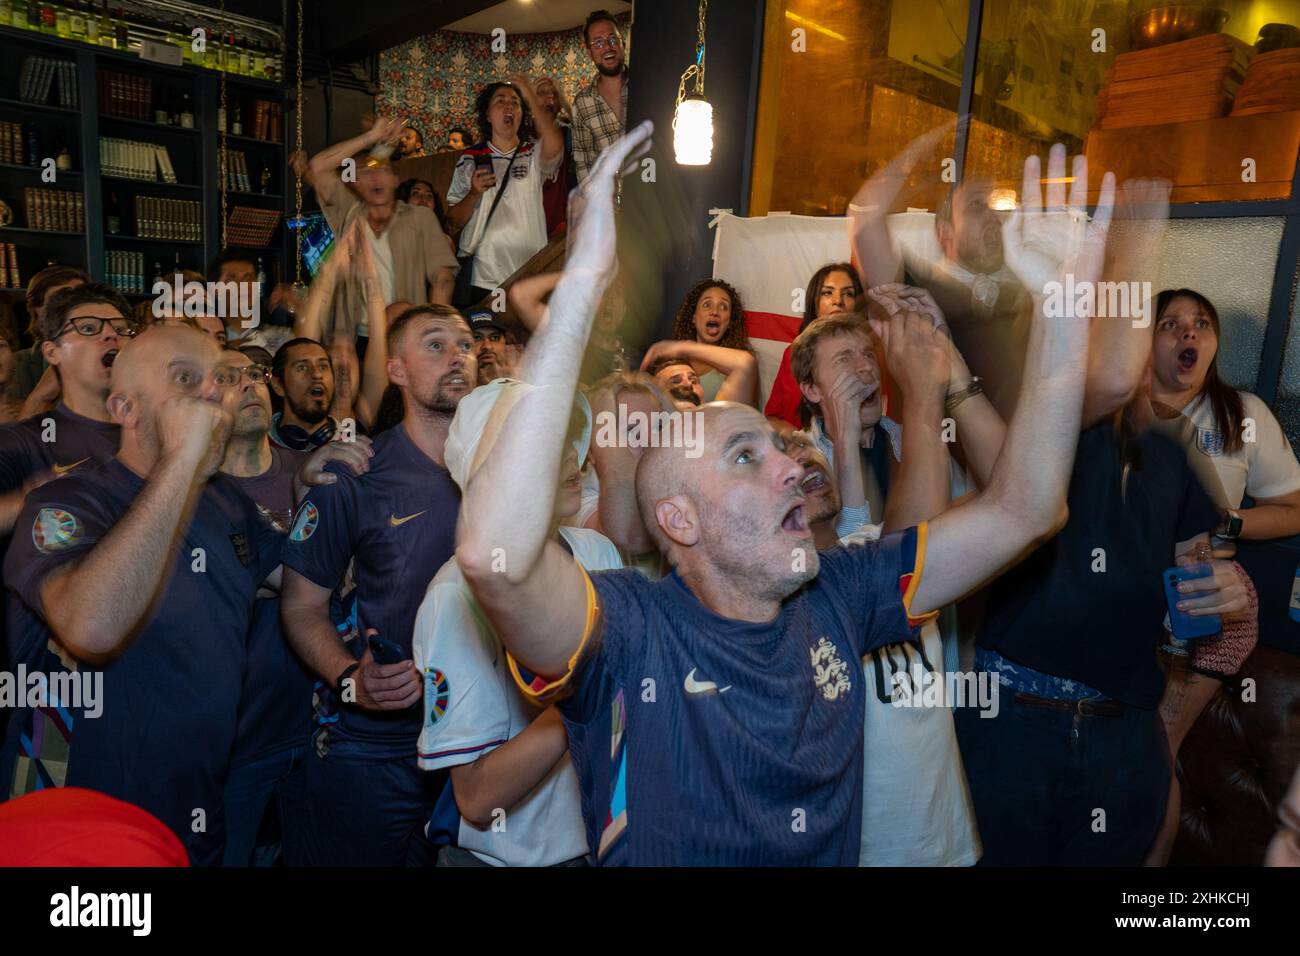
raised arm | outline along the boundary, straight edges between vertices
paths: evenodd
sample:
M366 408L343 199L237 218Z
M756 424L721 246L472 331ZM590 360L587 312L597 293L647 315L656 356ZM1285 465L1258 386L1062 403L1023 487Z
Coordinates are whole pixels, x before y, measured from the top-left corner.
M868 289L868 296L891 314L912 309L929 317L943 333L943 341L947 344L950 372L945 398L955 402L950 407L945 400L944 417L953 419L956 444L979 488L987 487L993 468L1005 440L1006 424L982 392L969 393L974 377L952 339L942 312L929 292L922 288L900 284L888 284Z
M635 556L652 551L655 546L641 518L635 491L635 473L642 449L630 447L630 443L620 441L609 445L594 441L589 451L600 482L598 508L587 521L585 526L601 532L611 539L623 554ZM588 395L595 421L600 421L603 412L613 421L617 421L617 403L611 388L603 388Z
M395 141L400 135L405 126L404 121L388 118L378 118L370 129L359 135L326 148L311 158L308 164L309 180L315 188L322 205L335 204L346 198L347 187L342 181L338 173L344 160L365 149L383 141Z
M587 610L586 586L575 562L551 537L550 525L565 436L572 410L580 366L600 298L616 271L614 185L624 161L644 153L652 127L647 121L604 152L588 181L575 192L566 267L551 299L548 316L527 349L520 377L534 387L513 406L494 445L465 491L457 557L467 581L508 650L527 668L548 675L563 673L582 640ZM533 489L526 509L498 490L507 487Z
M202 468L222 450L212 446L230 416L217 404L193 398L171 397L161 406L158 421L162 452L141 490L120 520L85 556L51 574L41 586L40 597L44 617L60 643L78 658L99 664L116 656L158 599L165 574L174 559L176 541L186 526L203 486Z
M986 490L967 504L951 509L930 523L923 573L909 612L916 616L943 607L995 577L1034 544L1059 529L1068 515L1066 496L1081 424L1091 315L1049 316L1046 301L1048 282L1062 282L1070 273L1079 281L1096 281L1101 271L1114 196L1114 177L1106 173L1093 222L1086 219L1087 159L1076 157L1068 208L1065 193L1066 155L1060 143L1050 150L1045 211L1042 207L1039 158L1032 156L1025 163L1022 206L1003 223L1006 261L1034 296L1035 317L1029 340L1023 389L1005 443Z
M1092 323L1083 423L1087 426L1108 417L1131 400L1142 382L1152 349L1154 296L1148 301L1141 290L1153 288L1157 277L1168 217L1171 184L1167 180L1140 179L1125 181L1119 189L1103 277L1114 285L1108 287L1127 291L1122 297L1101 296L1097 305L1098 320ZM1121 314L1105 314L1113 309Z
M757 361L752 353L739 349L734 349L686 340L663 340L652 345L643 358L640 370L645 371L656 359L668 357L701 362L721 371L726 378L715 397L719 401L733 401L753 406L757 395L758 373Z
M887 368L902 393L903 421L902 455L897 480L892 482L884 511L884 531L889 532L906 528L935 517L946 509L951 498L949 454L942 436L945 394L949 375L948 351L943 336L927 315L900 310L889 315L886 321L872 321L872 326L884 344Z
M864 183L848 206L849 240L865 286L897 282L902 276L903 267L901 256L892 243L887 224L887 216L913 170L922 160L931 157L940 142L955 126L955 121L941 125L914 140L889 162Z
M378 273L369 242L359 240L356 244L359 251L358 259L366 300L368 323L368 341L361 380L361 390L356 399L356 412L368 429L373 423L389 381L387 373L387 314Z
M338 238L319 272L310 285L305 306L296 312L293 329L294 337L306 337L324 343L326 318L331 307L340 275L350 265L361 227L361 220L359 216L350 228L346 229ZM362 241L363 246L369 244Z
M531 112L534 124L540 139L540 153L543 166L552 168L563 159L564 149L564 135L552 116L544 109L532 83L524 75L515 75L511 80L522 96Z
M531 333L535 332L542 323L546 307L544 300L554 289L561 277L562 272L550 272L529 276L512 283L508 291L508 298L523 326Z

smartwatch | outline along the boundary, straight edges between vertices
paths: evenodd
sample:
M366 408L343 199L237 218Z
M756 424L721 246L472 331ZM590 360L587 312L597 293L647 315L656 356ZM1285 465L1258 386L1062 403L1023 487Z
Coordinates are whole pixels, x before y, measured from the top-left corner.
M1218 532L1219 537L1230 540L1237 539L1241 534L1244 522L1241 516L1238 512L1229 509L1225 512L1225 516L1221 528L1223 529Z

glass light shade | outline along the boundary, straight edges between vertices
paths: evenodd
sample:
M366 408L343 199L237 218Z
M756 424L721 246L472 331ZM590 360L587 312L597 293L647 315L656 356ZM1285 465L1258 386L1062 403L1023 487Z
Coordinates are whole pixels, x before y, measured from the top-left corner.
M703 98L684 99L677 107L673 121L675 157L678 164L695 166L708 165L711 161L713 142L713 112L711 104Z

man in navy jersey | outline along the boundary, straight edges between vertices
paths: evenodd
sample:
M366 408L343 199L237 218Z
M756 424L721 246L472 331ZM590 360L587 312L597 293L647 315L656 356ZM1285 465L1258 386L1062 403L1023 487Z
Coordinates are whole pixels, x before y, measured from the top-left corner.
M222 863L243 866L274 861L276 844L282 845L285 862L292 866L300 861L303 838L301 826L305 803L304 761L311 730L312 675L289 647L281 629L278 593L259 593L248 640L248 653L230 775L225 792L227 836ZM356 476L369 469L370 441L362 435L350 443L330 442L308 455L272 444L268 438L272 414L268 382L271 370L240 351L223 352L224 363L241 375L233 390L233 427L221 468L254 503L264 525L287 537L297 501L306 491L302 483L333 483L337 477L322 470L329 461L340 461ZM281 839L259 842L259 828L273 798L276 806Z
M61 785L88 787L141 806L172 827L197 865L219 862L224 828L222 794L234 742L248 631L258 586L275 586L283 537L265 527L251 501L226 477L216 473L230 429L231 375L214 340L190 328L156 326L125 346L116 360L108 410L122 430L117 457L49 482L27 497L5 565L6 582L18 599L11 602L8 638L12 660L70 693L58 701L27 698L15 713L3 751L3 781L10 793Z
M39 325L42 352L60 380L61 400L52 411L0 428L0 535L7 535L12 529L26 492L48 479L80 467L105 461L117 452L119 427L106 408L112 363L123 343L135 334L136 326L127 303L113 288L97 283L63 289L49 298Z
M1047 318L1045 289L1066 274L1091 282L1100 274L1114 191L1113 176L1105 177L1094 223L1085 216L1087 161L1078 158L1067 208L1063 149L1053 149L1045 214L1036 156L1026 162L1022 207L1003 226L1007 260L1029 288L1040 291L1024 392L986 492L924 524L875 542L818 553L804 511L803 470L759 411L727 402L702 406L703 455L689 457L690 448L649 447L637 465L637 498L647 528L676 570L655 584L628 570L588 574L565 551L545 538L574 387L596 308L614 269L614 179L626 161L647 149L648 122L605 151L577 195L565 272L550 301L550 317L526 353L520 377L536 387L514 406L488 459L468 485L457 558L472 589L510 654L519 684L541 701L561 694L590 842L600 864L684 865L856 864L861 837L864 685L857 663L867 650L916 636L916 625L1009 566L1026 546L1060 528L1080 418L1090 325L1086 317ZM527 508L507 491L529 489Z
M445 774L425 774L416 765L422 679L411 659L414 621L430 579L452 555L460 495L442 460L446 434L459 400L475 386L474 338L463 318L448 306L426 305L406 310L388 328L389 378L402 392L405 414L401 424L378 435L368 473L356 478L339 470L337 483L312 489L298 509L285 554L285 585L281 600L283 625L293 648L333 693L307 761L309 860L313 865L394 865L429 862L422 829L445 782ZM358 625L351 643L342 643L328 613L331 592L339 586L350 563L354 563Z

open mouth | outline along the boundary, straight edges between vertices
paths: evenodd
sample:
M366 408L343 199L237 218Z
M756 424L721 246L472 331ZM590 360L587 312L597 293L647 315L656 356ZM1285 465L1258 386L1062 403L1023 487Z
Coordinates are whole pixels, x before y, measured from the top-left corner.
M308 394L310 397L318 399L325 399L326 391L322 385L313 385L309 387Z
M1199 355L1198 350L1192 347L1188 347L1178 354L1177 360L1180 370L1184 372L1190 371L1196 365Z
M566 487L573 488L581 487L581 475L579 471L575 471L565 478L563 483Z
M117 349L111 349L104 353L101 359L102 365L107 368L111 368L119 352Z
M708 336L713 337L720 336L722 328L721 323L715 320L706 321L705 329Z
M803 491L805 495L810 496L824 490L828 487L825 475L819 470L814 470L804 477L800 483L800 487Z
M464 375L457 373L443 378L443 386L449 388L468 388L469 384L467 379Z
M785 516L781 524L782 529L789 533L805 537L810 533L802 501L790 509Z

